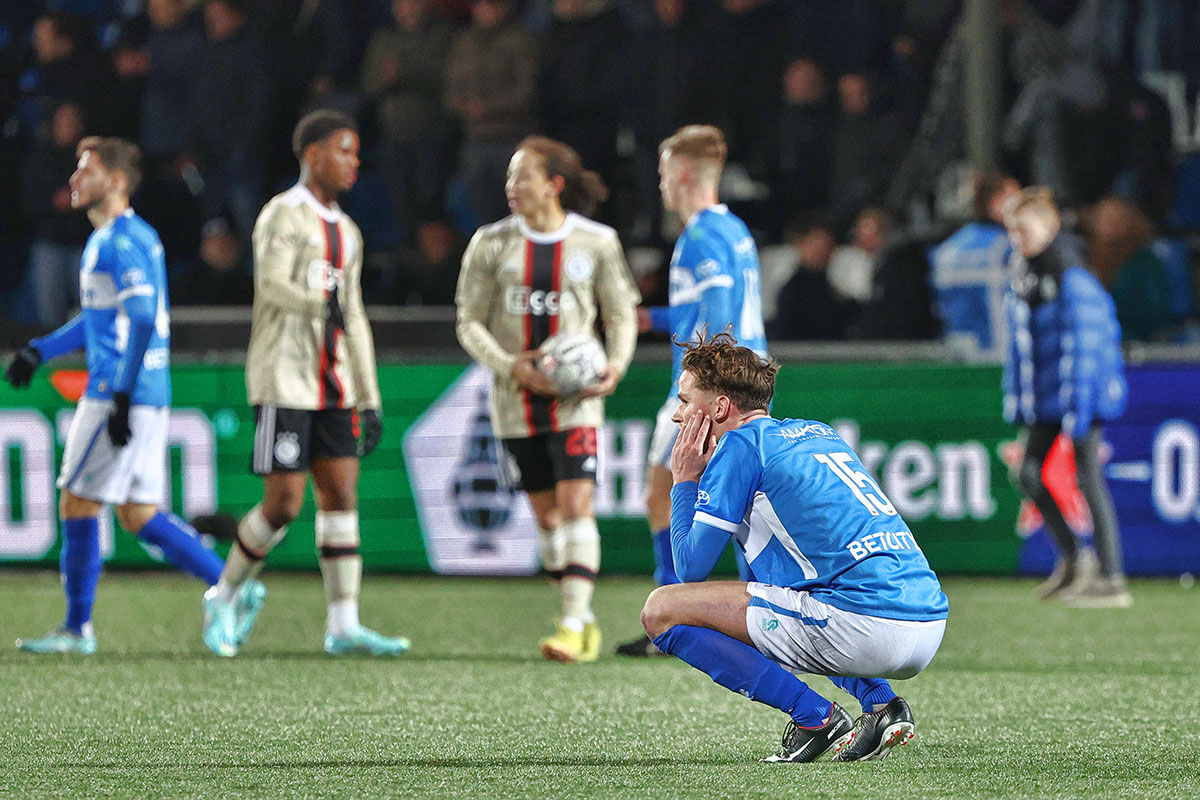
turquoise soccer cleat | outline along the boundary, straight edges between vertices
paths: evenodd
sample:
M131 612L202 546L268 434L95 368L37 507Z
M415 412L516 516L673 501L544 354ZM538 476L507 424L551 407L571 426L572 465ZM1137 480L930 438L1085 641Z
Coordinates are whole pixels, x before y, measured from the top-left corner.
M39 654L66 654L93 655L97 649L97 643L94 635L87 635L77 634L61 627L49 632L40 638L28 639L17 639L15 643L17 648L22 651Z
M237 654L236 623L236 602L225 601L217 597L215 586L205 593L203 601L204 618L203 625L203 642L214 654L224 657L231 657Z
M235 601L235 612L234 637L237 647L243 645L248 639L254 627L259 613L264 605L267 594L266 587L258 580L248 580L239 588Z
M410 649L411 643L407 637L388 637L360 625L343 635L327 633L324 640L324 651L331 655L340 655L357 653L374 656L399 655Z

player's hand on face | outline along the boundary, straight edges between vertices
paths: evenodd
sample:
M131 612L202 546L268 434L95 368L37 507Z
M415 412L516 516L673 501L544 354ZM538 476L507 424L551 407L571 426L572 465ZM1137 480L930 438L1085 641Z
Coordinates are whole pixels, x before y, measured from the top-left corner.
M129 443L131 432L129 417L130 413L130 398L128 394L118 392L113 395L113 401L114 405L108 419L107 432L112 444L117 447L122 447Z
M535 350L518 353L512 371L512 376L521 388L546 397L558 397L558 392L553 382L543 373L538 368L536 363L541 353Z
M600 380L580 391L579 396L583 398L597 397L601 397L609 395L613 393L617 387L619 378L614 367L607 365Z
M376 409L365 409L360 412L361 438L358 444L358 454L360 458L368 455L375 450L381 440L383 426L380 411Z
M40 352L31 345L26 345L17 353L9 364L4 374L5 380L16 388L21 389L26 388L31 381L33 375L42 360Z
M693 407L686 412L671 457L671 469L674 482L699 481L716 445L716 438L713 432L713 420L698 408Z

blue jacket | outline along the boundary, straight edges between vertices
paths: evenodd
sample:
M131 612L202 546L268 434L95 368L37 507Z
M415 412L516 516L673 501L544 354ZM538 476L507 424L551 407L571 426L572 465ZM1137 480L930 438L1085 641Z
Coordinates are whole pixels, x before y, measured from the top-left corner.
M1027 263L1020 255L1014 255L1014 275L1004 299L1009 326L1009 342L1004 375L1004 411L1007 421L1025 424L1036 422L1061 422L1064 432L1077 439L1085 435L1093 422L1116 419L1124 412L1127 392L1121 348L1121 334L1112 299L1100 283L1084 266L1080 254L1059 237L1046 252Z

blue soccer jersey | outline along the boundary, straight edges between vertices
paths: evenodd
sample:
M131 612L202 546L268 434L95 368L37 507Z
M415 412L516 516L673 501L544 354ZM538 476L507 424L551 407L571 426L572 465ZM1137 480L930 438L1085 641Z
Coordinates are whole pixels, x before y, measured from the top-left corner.
M746 225L723 204L709 207L697 213L688 223L678 239L670 262L668 327L671 335L680 342L696 341L700 332L706 329L709 336L729 330L739 344L765 357L767 350L762 310L760 267L756 245ZM673 367L671 397L676 393L684 349L677 346L673 348Z
M170 405L169 352L169 312L164 251L156 231L130 209L90 235L83 253L80 276L81 314L58 330L31 343L48 359L84 347L89 375L86 397L108 400L115 391L129 393L132 404L161 407Z
M767 417L750 422L722 437L698 485L692 482L675 485L672 502L693 500L673 515L672 541L677 573L683 580L703 580L711 570L731 536L738 542L757 581L810 592L816 599L843 610L887 619L922 621L947 617L948 601L912 533L854 453L833 428L821 422Z

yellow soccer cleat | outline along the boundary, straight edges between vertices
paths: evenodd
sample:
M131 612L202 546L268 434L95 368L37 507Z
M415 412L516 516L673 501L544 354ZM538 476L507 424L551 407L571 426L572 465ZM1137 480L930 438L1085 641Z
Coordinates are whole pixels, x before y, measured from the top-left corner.
M574 663L580 660L583 654L585 632L577 632L565 627L559 621L555 633L541 640L540 647L545 659L567 663Z
M601 632L598 626L594 621L586 624L582 635L583 639L582 649L578 658L579 661L585 663L597 661L602 647L602 637Z

